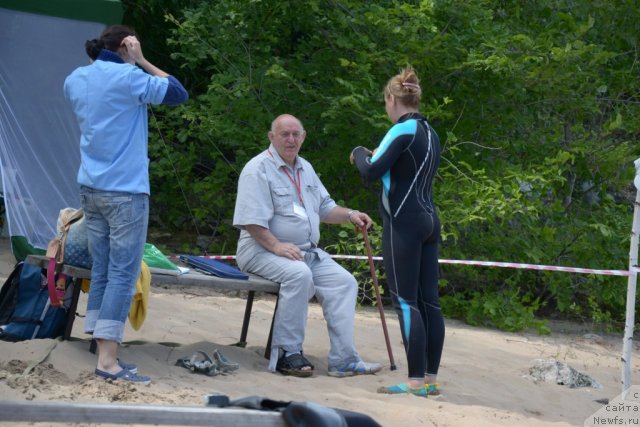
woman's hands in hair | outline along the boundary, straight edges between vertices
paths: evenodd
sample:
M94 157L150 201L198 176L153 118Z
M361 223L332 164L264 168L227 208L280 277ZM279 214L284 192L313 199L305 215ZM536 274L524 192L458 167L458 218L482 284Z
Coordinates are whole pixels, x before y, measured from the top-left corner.
M144 58L140 43L135 36L126 36L121 43L121 55L125 61L131 64L136 64L152 75L160 77L168 77L169 74L152 64Z
M122 40L121 45L123 57L124 61L130 63L138 63L143 62L144 58L140 44L139 40L134 36L127 36Z

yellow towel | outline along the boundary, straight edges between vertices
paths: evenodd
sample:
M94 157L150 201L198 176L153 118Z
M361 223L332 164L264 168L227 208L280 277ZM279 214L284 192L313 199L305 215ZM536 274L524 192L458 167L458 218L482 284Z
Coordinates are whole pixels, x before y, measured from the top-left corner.
M82 292L86 293L89 292L90 287L91 283L91 280L86 278L83 278L81 281L81 288Z
M130 308L129 317L130 323L135 330L139 330L145 320L148 303L151 276L150 271L146 263L142 260L141 267L141 273L136 285L136 293L133 298L132 304ZM81 284L81 290L85 293L89 292L91 283L90 279L82 279Z
M148 303L151 278L151 273L146 263L142 260L141 269L141 273L139 278L136 283L136 294L134 295L129 314L129 321L134 330L139 330L145 320Z

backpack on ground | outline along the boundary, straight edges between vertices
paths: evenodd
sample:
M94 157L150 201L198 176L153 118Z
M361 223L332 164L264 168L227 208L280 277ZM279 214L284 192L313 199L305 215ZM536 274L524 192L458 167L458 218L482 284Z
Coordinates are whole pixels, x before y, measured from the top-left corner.
M41 268L30 264L19 263L3 286L1 293L0 306L1 310L0 317L4 319L8 317L8 322L3 321L0 325L0 340L9 341L19 341L37 338L55 338L64 334L68 316L68 308L71 302L72 290L71 280L68 280L65 304L58 308L51 306L48 292L46 276ZM16 303L11 307L12 300Z
M20 273L22 269L22 262L19 262L14 268L0 290L0 328L9 323L17 302L18 296L18 290Z

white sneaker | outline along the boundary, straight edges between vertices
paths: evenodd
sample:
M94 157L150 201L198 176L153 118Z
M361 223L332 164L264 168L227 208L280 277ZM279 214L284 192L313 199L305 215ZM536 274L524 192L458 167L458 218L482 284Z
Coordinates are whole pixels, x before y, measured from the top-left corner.
M378 372L382 369L382 365L378 363L370 363L366 362L362 361L350 363L342 367L331 367L328 371L328 375L334 377L348 377L357 375L374 374Z

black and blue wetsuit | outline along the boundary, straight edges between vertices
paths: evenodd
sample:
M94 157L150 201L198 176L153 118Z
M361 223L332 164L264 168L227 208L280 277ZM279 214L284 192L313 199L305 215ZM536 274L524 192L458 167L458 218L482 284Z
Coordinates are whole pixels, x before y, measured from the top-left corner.
M438 246L440 238L440 224L432 196L432 183L440 161L440 142L436 133L420 113L410 113L402 116L388 132L371 158L364 147L354 148L353 155L357 166L362 176L369 180L382 179L380 209L383 222L383 256L391 297L399 317L402 335L407 357L410 378L423 378L425 374L436 375L439 367L444 339L444 322L438 298Z

